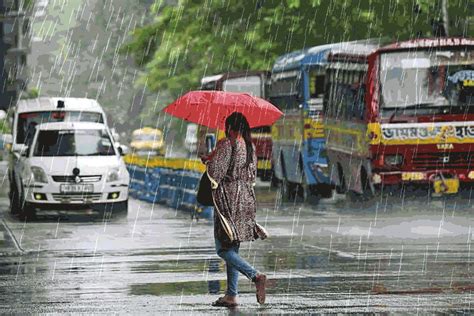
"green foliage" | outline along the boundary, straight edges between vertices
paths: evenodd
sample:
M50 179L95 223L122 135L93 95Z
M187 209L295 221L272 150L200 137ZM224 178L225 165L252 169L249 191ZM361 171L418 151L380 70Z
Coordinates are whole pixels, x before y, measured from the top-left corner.
M133 39L123 48L124 52L132 54L136 63L145 67L146 71L141 81L154 91L167 90L174 99L187 90L198 87L200 77L226 71L270 69L275 57L286 52L327 43L377 37L386 37L393 40L403 40L411 38L432 36L432 21L439 21L441 17L440 1L421 0L291 0L213 1L181 0L176 6L163 5L163 1L156 1L152 8L152 13L157 15L151 23L133 31ZM472 36L473 0L453 0L448 2L451 36Z
M39 96L39 89L34 87L35 88L30 88L26 93L22 93L21 98L22 99L31 99L38 98Z

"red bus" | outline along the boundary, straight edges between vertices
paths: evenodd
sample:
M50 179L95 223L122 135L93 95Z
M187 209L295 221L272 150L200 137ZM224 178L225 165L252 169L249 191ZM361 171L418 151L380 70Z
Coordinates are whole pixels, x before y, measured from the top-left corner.
M268 82L270 77L270 72L264 71L248 71L246 72L230 72L213 76L203 77L201 81L201 90L212 90L236 92L248 93L261 98L266 98ZM272 175L272 167L271 163L272 149L271 126L263 126L252 129L252 135L256 150L257 160L257 171L260 178L265 181L269 181ZM206 138L205 134L211 134L215 131L200 127L198 133L199 144L198 147L198 156L209 150L209 144L205 144L202 140ZM219 139L223 134L217 136Z
M352 191L365 195L372 195L376 189L394 185L401 187L408 183L415 185L429 184L436 193L456 193L462 184L474 183L474 84L474 39L458 38L437 38L399 42L384 46L372 42L365 45L349 45L329 55L330 63L327 70L326 93L324 103L326 122L327 151L331 178L339 192Z

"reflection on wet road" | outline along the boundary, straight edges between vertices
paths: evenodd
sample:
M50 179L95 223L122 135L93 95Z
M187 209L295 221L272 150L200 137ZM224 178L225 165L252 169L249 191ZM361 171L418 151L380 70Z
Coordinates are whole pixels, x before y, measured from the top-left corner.
M473 209L469 198L432 199L414 198L385 197L359 206L340 198L321 201L316 205L294 203L275 205L275 194L265 190L258 192L261 199L258 220L270 231L271 239L242 245L242 254L259 269L266 272L270 279L268 302L263 308L256 303L252 284L242 278L240 286L240 311L265 314L322 312L447 311L467 312L472 309L474 288L472 243L473 237ZM0 309L7 312L24 313L58 312L159 314L164 313L202 314L228 311L211 308L210 303L225 290L224 264L213 252L212 224L204 220L192 221L188 214L131 199L128 218L104 219L99 213L93 217L84 214L60 216L53 214L27 224L9 216L7 208L3 208L3 226L7 240L0 262Z

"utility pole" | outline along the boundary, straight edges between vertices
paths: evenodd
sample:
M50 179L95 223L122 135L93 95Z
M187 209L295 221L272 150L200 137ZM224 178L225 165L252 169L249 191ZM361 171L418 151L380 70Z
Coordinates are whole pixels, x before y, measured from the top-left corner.
M5 70L5 62L7 51L4 34L4 28L3 23L4 25L5 15L7 14L6 9L4 5L4 0L0 0L0 109L4 109L8 107L9 100L6 94L7 77L7 73Z

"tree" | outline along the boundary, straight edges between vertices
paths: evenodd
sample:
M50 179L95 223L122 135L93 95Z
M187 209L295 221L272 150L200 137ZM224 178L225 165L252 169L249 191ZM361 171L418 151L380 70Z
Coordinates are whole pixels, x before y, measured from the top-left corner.
M211 1L183 0L175 5L166 5L159 1L152 6L153 22L135 30L131 41L121 51L132 55L136 63L146 69L139 82L144 83L153 91L168 91L174 99L186 91L198 87L201 77L226 71L269 69L277 56L290 51L327 43L377 37L387 37L393 40L403 40L411 38L432 36L435 23L442 20L441 6L435 1L427 0L357 0L291 0ZM473 0L453 0L448 2L447 12L450 17L450 36L473 36L469 22L473 14Z

